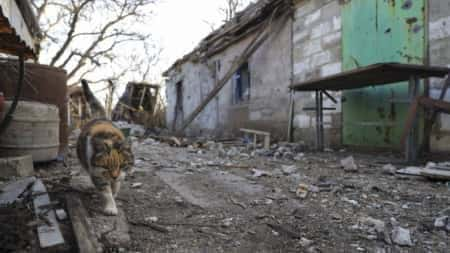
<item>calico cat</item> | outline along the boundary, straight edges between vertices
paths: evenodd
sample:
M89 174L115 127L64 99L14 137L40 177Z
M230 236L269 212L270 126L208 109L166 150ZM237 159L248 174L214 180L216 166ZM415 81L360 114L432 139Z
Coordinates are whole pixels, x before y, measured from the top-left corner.
M130 171L134 163L134 157L132 153L131 146L121 131L121 130L114 126L112 122L105 119L104 109L91 92L86 81L82 81L84 94L89 105L92 117L94 118L83 127L77 142L77 155L82 165L88 172L95 186L100 192L105 203L104 210L105 214L110 215L117 215L118 213L114 197L116 197L120 188L120 184L125 175L125 172Z

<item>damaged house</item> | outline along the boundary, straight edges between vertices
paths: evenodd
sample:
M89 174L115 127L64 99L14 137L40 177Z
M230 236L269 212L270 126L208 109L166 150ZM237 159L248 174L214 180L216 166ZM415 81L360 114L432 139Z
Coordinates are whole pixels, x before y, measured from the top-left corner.
M167 123L174 131L181 131L188 135L204 135L225 136L236 134L240 128L250 128L269 132L277 139L289 138L314 146L317 141L316 135L318 122L322 122L324 147L345 146L402 150L401 141L410 104L408 82L376 86L369 85L332 90L323 95L322 108L323 114L321 120L316 117L316 102L314 89L294 93L290 88L311 80L317 80L374 64L398 63L421 66L441 66L426 74L416 76L426 77L435 76L440 78L421 79L418 94L435 98L440 96L450 60L450 6L448 1L430 0L375 0L371 1L309 0L286 1L282 0L261 0L239 13L230 21L203 39L193 51L177 61L166 71ZM431 151L449 151L450 118L442 113L431 131L425 131L428 120L426 113L419 113L417 141L420 147L430 147ZM443 100L450 96L444 92Z

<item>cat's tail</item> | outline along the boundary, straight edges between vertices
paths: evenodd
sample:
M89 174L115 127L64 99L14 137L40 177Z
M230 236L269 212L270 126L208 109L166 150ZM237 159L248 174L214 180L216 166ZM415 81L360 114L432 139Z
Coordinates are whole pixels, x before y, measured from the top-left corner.
M89 117L92 119L102 119L106 118L106 112L103 106L94 95L89 86L86 80L82 79L81 81L84 95L87 102L89 106Z

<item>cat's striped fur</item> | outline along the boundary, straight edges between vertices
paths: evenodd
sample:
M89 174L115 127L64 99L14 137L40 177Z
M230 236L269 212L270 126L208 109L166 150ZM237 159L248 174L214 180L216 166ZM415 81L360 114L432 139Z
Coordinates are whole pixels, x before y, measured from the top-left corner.
M77 146L77 155L82 165L88 172L94 184L101 194L105 202L104 212L109 215L116 215L118 212L114 198L117 194L120 188L120 183L123 179L126 171L130 170L134 163L134 158L131 150L131 146L121 131L121 130L114 126L111 121L104 119L100 119L102 108L98 109L99 103L93 102L92 98L95 98L84 80L83 87L85 95L87 101L91 107L91 111L100 112L95 114L95 118L85 125L82 130L78 139Z

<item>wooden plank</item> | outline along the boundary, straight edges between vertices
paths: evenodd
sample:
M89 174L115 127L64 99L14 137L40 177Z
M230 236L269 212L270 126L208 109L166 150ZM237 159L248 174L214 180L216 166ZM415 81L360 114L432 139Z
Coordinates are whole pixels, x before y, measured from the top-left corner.
M429 146L430 144L429 140L431 136L431 132L434 124L437 118L438 114L438 112L437 111L433 109L430 118L426 122L424 131L424 135L427 140L427 150L431 149L430 148ZM439 100L442 101L444 100L445 96L450 85L450 72L447 76L446 80L444 81L444 85L441 91L441 93L439 97Z
M256 130L243 128L240 128L240 131L250 133L261 135L265 135L266 136L271 134L268 132Z
M404 128L401 138L401 144L404 146L406 143L407 138L413 126L413 124L417 116L417 111L419 104L419 98L418 98L414 100L414 102L410 105L409 110L407 116L406 122Z
M421 172L423 171L423 168L417 167L408 167L406 168L397 170L396 173L399 174L414 176L421 176Z
M36 177L28 177L9 184L2 188L0 192L0 204L10 204L17 200L18 200L19 195L24 192L25 189L32 183L36 181Z
M428 168L421 171L421 175L431 179L439 180L450 181L450 171L443 170L437 169L428 169Z
M33 194L36 196L33 201L35 212L38 217L44 217L49 224L45 223L41 224L37 228L38 235L41 248L47 248L56 246L61 245L65 242L59 227L54 210L48 210L50 204L51 204L49 196L43 183L39 178L35 182L32 188Z
M76 239L79 251L80 252L88 252L86 253L97 252L101 247L96 236L91 228L91 226L87 218L88 216L87 212L84 207L84 206L79 198L72 195L66 195L66 202L73 229Z
M439 112L439 111L447 113L450 113L450 103L441 100L431 99L433 98L422 97L419 101L422 106L433 109L434 110Z

